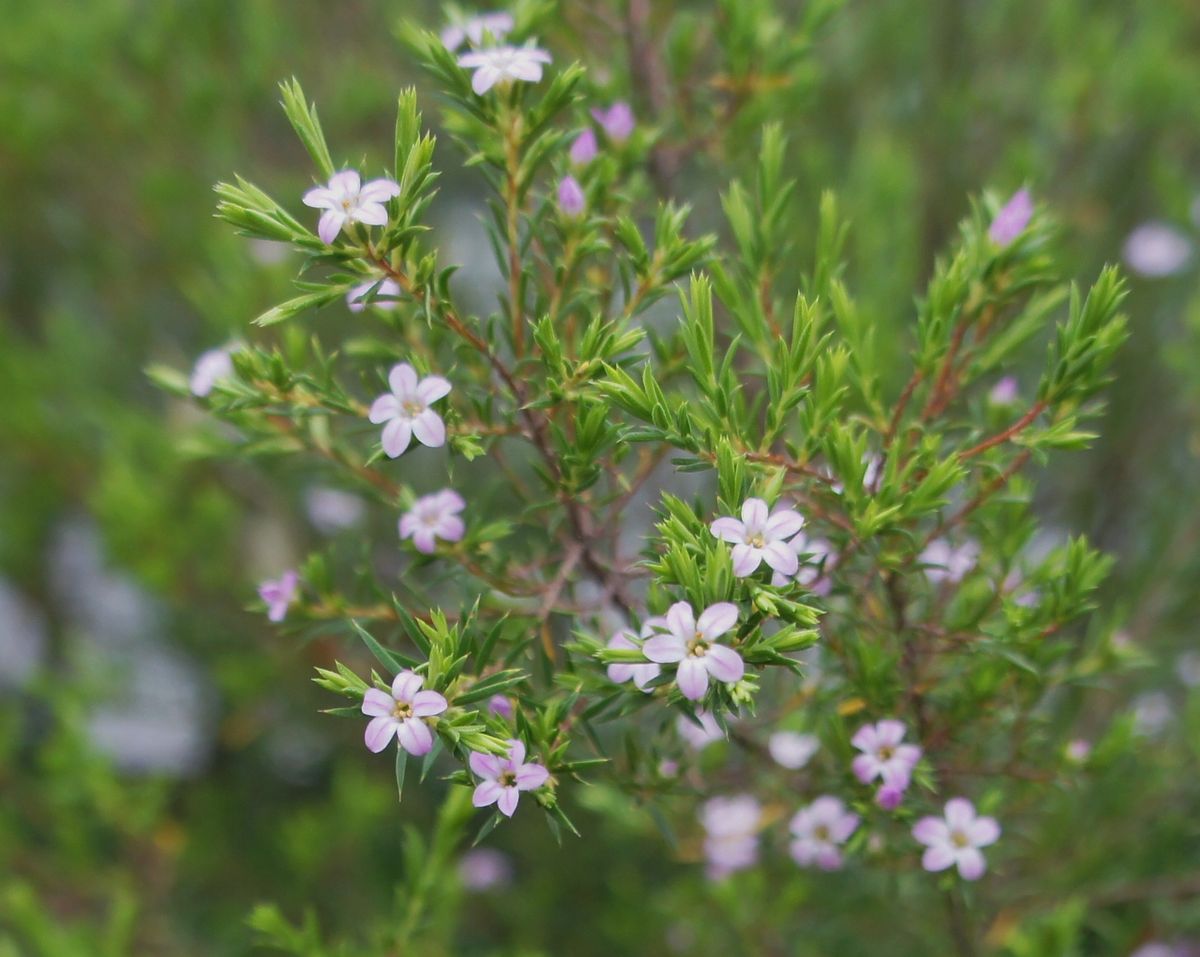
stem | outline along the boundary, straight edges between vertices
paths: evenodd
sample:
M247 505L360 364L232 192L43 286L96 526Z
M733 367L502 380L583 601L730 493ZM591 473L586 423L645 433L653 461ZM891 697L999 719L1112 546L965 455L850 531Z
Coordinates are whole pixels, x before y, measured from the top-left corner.
M950 934L959 957L975 957L977 951L967 913L956 891L952 890L947 890L944 897L946 905Z
M434 892L446 882L446 872L473 812L470 787L451 786L440 808L431 842L419 875L407 875L411 883L406 907L397 932L397 953L404 953L415 947L414 940Z
M522 299L522 271L519 228L520 220L519 171L520 162L519 139L521 116L518 110L509 110L505 138L506 175L504 194L506 209L506 219L508 254L508 278L513 348L515 356L520 359L524 352L524 319Z
M1029 411L1005 430L962 452L959 456L960 460L965 461L983 452L1012 438L1031 424L1046 407L1046 402L1040 399Z

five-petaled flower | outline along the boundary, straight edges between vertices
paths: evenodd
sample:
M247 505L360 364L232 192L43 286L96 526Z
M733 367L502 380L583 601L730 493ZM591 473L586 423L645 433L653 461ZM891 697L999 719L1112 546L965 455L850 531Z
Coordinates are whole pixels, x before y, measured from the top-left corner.
M973 804L965 798L956 797L946 803L944 818L928 816L918 821L912 831L914 838L926 846L921 865L928 871L940 871L956 865L959 873L965 880L977 880L986 871L986 861L979 849L993 844L1000 836L1000 827L992 817L978 817Z
M772 512L765 501L753 497L744 502L741 512L742 518L722 517L712 522L710 529L713 535L722 540L733 544L732 557L734 574L739 577L749 576L765 561L775 572L788 577L795 575L799 565L796 553L786 540L799 532L805 521L798 512L788 509L777 509Z
M417 550L423 554L431 554L435 551L437 538L449 542L461 541L465 532L465 525L459 514L465 507L465 502L459 494L450 488L418 498L410 509L399 520L399 534L402 540L411 537Z
M347 294L346 301L349 309L353 312L361 312L369 305L382 309L395 309L399 304L398 299L402 290L395 281L389 278L380 279L374 278L352 287Z
M696 620L692 607L686 602L678 602L672 605L658 627L665 628L665 633L655 634L645 640L642 650L648 660L662 664L677 663L676 682L682 695L689 700L698 700L704 696L710 676L728 685L740 681L744 673L744 661L734 649L716 643L715 639L729 631L735 626L738 616L737 606L726 601L708 607Z
M362 704L362 713L371 717L364 734L366 747L376 754L384 750L394 735L405 751L414 756L429 754L433 745L433 737L425 718L440 714L448 708L448 702L442 694L431 690L421 690L424 678L409 669L398 674L393 681L390 694L376 688L367 689Z
M318 223L318 235L325 244L332 244L346 223L360 223L370 226L384 226L389 219L385 203L400 194L400 186L390 179L382 178L362 184L359 173L353 170L343 170L333 175L326 186L309 190L302 199L306 206L324 210Z
M902 743L906 730L904 723L893 719L885 719L876 723L862 726L851 739L851 744L862 753L855 757L852 764L853 774L864 784L869 783L877 778L881 779L885 789L898 789L901 794L910 782L913 769L921 757L922 750L918 745ZM885 807L888 798L884 797Z
M803 768L820 748L819 738L812 734L784 730L772 733L768 739L768 751L773 759L784 768L795 770Z
M466 39L473 46L479 46L487 35L497 41L502 40L514 28L514 18L509 12L497 11L468 17L454 16L442 32L440 38L444 46L451 51L457 50Z
M660 675L661 667L654 662L644 663L622 661L609 664L607 668L607 677L615 683L623 683L632 680L639 689L649 692L648 684ZM633 632L628 629L620 629L612 635L606 647L612 649L638 650L642 647L634 638ZM664 619L652 619L646 621L642 629L642 638L655 634L656 626L665 626Z
M472 87L475 93L482 96L498 83L513 81L537 82L542 79L543 65L553 61L548 52L532 46L515 47L506 45L472 51L459 57L458 65L475 71L472 77Z
M989 227L988 236L995 243L1001 246L1006 246L1015 240L1024 230L1032 217L1034 210L1031 194L1027 188L1022 188L1015 193L996 215Z
M590 113L604 131L607 137L614 142L619 143L629 138L635 127L635 120L633 112L628 102L619 101L606 108L593 108Z
M444 421L429 405L450 393L452 387L448 380L436 375L419 378L411 365L402 362L391 369L388 379L391 392L378 397L369 408L368 417L373 424L386 424L382 432L382 444L385 454L394 459L406 451L413 436L424 446L435 448L444 445L446 435Z
M839 869L842 864L842 854L840 846L844 844L859 826L859 816L847 810L842 801L836 797L826 795L819 797L810 804L800 809L791 820L790 829L793 839L790 845L791 857L802 867L816 866L826 871Z
M299 579L298 573L292 569L283 573L279 579L262 581L258 589L259 597L268 605L268 620L275 623L281 622L285 616L288 608L295 598Z
M475 807L484 807L495 803L505 816L511 817L517 808L520 791L536 790L546 783L550 774L542 764L525 761L526 749L522 741L509 739L509 754L505 757L473 751L469 757L469 765L473 773L483 779L474 790L472 801Z
M699 817L706 834L703 847L707 865L706 871L710 879L718 880L734 872L754 866L758 855L758 832L762 814L761 804L752 796L744 794L730 797L713 797L702 806Z

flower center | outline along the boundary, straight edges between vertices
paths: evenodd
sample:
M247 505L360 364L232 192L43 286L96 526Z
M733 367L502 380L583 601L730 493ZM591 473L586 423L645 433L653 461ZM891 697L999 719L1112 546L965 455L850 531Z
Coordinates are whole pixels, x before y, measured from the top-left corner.
M687 652L690 657L704 657L707 653L708 643L700 632L696 632L693 638L687 644Z
M813 836L816 841L827 842L830 840L830 832L827 825L822 824L816 826L813 831Z
M514 771L510 770L502 771L498 779L498 783L503 787L511 787L516 786L516 775Z
M765 545L765 538L763 532L755 532L746 534L744 540L745 544L755 548L763 548Z
M889 760L894 756L895 752L893 747L884 745L878 749L878 756L880 760L885 761Z
M424 411L424 406L419 400L409 399L402 402L402 408L405 413L411 417L414 417Z
M960 830L953 830L950 835L952 844L958 848L964 848L969 846L970 842L966 834Z
M344 210L349 211L352 205L352 200L349 198L344 198L341 200L341 204Z
M413 716L412 708L410 703L402 701L397 701L392 712L392 716L397 719L402 720L409 718Z

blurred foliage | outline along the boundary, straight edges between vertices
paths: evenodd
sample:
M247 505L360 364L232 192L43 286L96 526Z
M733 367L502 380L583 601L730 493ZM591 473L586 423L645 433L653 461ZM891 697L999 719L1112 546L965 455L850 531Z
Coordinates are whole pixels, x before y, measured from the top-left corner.
M199 455L212 424L153 388L141 371L153 361L186 367L197 353L241 334L250 319L284 298L298 263L240 239L213 218L211 184L235 169L289 197L309 186L309 167L278 107L278 79L299 74L344 155L377 154L392 132L395 90L417 79L393 33L399 19L440 26L437 3L62 0L8 6L0 39L0 409L0 571L44 616L50 638L44 669L30 685L0 695L0 951L3 957L250 954L256 941L293 937L296 952L323 955L323 944L393 905L407 822L430 830L434 811L414 792L398 814L386 764L364 761L357 725L319 719L328 698L309 686L310 667L332 659L323 639L282 640L246 607L256 579L283 566L318 535L303 519L303 496L320 475L261 475ZM1187 0L1017 0L1004 4L903 0L838 4L731 0L651 4L649 31L676 76L720 55L727 75L699 90L626 75L625 3L560 3L560 31L542 38L562 60L579 57L603 87L662 117L664 182L696 207L695 230L724 229L719 194L733 177L751 182L764 120L784 123L797 209L815 223L823 190L836 188L850 223L847 278L896 377L884 394L898 393L915 313L910 292L925 285L972 192L1029 184L1060 221L1067 274L1094 275L1140 221L1163 218L1195 236L1188 214L1200 189L1200 8ZM1200 290L1194 267L1167 280L1133 279L1125 310L1133 320L1095 447L1041 478L1039 509L1045 527L1084 532L1117 560L1096 629L1124 628L1130 678L1102 686L1085 714L1061 707L1096 743L1079 786L1042 795L1041 875L985 932L997 952L1022 957L1129 953L1143 941L1200 935L1196 761L1200 747L1200 692L1182 687L1173 661L1197 641L1193 598L1200 583ZM781 861L726 884L707 884L686 841L673 850L648 809L600 784L579 797L587 838L561 850L533 819L492 836L515 860L513 887L440 902L439 921L458 924L456 953L497 955L651 953L925 953L942 932L870 907L899 890L850 872L828 878L817 901ZM194 776L128 774L97 749L88 729L105 681L79 664L80 636L51 570L57 530L84 514L99 527L108 562L165 604L162 640L186 655L212 690L215 742ZM1145 689L1165 689L1175 716L1154 739L1134 730L1128 702ZM810 49L775 43L771 61L750 56L759 41L829 17ZM477 189L465 171L450 170L434 212L448 219ZM831 903L860 917L853 941L812 918L797 933L792 913L820 914ZM812 261L816 228L799 230L781 270Z

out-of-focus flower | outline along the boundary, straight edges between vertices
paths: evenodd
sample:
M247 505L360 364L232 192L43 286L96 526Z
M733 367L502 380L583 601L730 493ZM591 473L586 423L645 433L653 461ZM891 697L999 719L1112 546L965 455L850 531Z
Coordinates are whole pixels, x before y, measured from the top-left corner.
M901 721L887 719L861 727L851 740L852 745L862 753L855 757L852 764L853 773L863 783L869 783L877 778L881 780L881 786L876 796L877 805L889 811L898 807L911 781L912 772L922 754L921 747L902 743L907 729Z
M1033 215L1033 204L1031 195L1028 189L1022 188L1016 192L1000 210L989 227L988 236L995 243L1001 246L1005 246L1011 243L1024 231Z
M756 864L758 853L758 830L762 815L760 803L749 794L726 797L716 797L709 800L702 806L699 817L706 834L704 848L708 876L715 880Z
M424 678L409 669L397 675L392 683L390 695L377 688L367 689L361 707L364 715L372 716L364 735L367 748L376 754L384 750L394 735L405 751L414 756L423 756L431 751L433 743L432 733L424 719L444 712L449 706L444 696L436 691L422 690Z
M480 892L510 883L512 878L512 866L508 856L499 851L489 848L476 848L465 853L459 860L457 871L462 886L469 891Z
M526 751L524 743L516 739L510 739L508 756L504 757L473 751L469 757L469 765L473 773L483 779L474 790L472 801L475 807L484 807L496 803L502 814L510 818L517 808L520 792L535 790L545 784L549 777L549 771L539 763L525 761Z
M1160 278L1172 275L1182 270L1191 258L1193 250L1191 241L1179 230L1165 222L1151 221L1139 225L1126 238L1123 248L1123 258L1131 270L1146 278Z
M947 802L943 818L928 816L918 821L912 831L914 838L926 847L922 860L923 868L934 873L956 865L960 875L967 880L977 880L986 871L986 862L980 849L996 842L1002 832L994 818L977 816L973 804L965 798L957 797Z
M420 378L409 363L399 363L389 372L389 385L392 391L377 398L370 407L367 418L374 424L386 424L382 432L382 447L389 457L396 458L407 449L413 436L426 447L439 447L444 444L446 435L444 421L428 406L449 394L452 387L448 380L436 375Z
M514 708L512 702L507 696L500 694L496 694L489 698L487 706L488 711L501 717L507 720L511 720L514 714Z
M644 691L648 691L647 685L660 675L661 669L657 663L615 662L607 666L607 677L615 683L623 683L632 679L637 687ZM627 629L620 629L612 635L606 647L616 649L639 650L641 646L634 638L633 633ZM657 627L665 627L665 621L661 619L650 619L644 625L642 631L643 637L654 634Z
M286 615L288 608L295 598L299 579L298 573L292 569L283 573L279 579L263 581L259 586L258 591L259 597L267 604L269 620L276 623L281 622Z
M826 871L840 869L843 861L841 847L858 828L859 816L848 811L840 798L826 795L818 798L795 814L790 823L790 829L793 839L790 845L791 857L802 867L816 866Z
M804 532L799 532L788 542L788 546L797 556L798 567L794 576L786 576L777 571L773 572L771 584L776 587L782 587L791 579L820 595L828 594L832 583L827 573L832 569L834 561L834 549L828 540L821 538L808 538ZM801 556L808 556L802 562Z
M1144 944L1131 954L1130 957L1184 957L1183 952L1178 948L1160 941L1151 941Z
M785 768L796 770L805 766L819 749L820 741L816 735L790 731L778 731L771 734L768 739L768 751L774 761Z
M626 101L618 101L606 108L593 108L590 113L604 131L606 136L614 142L620 143L628 139L635 129L635 119L631 106Z
M440 37L444 46L452 52L458 49L465 40L475 47L481 44L487 35L499 42L514 29L514 18L509 12L497 11L473 16L453 16L450 22L442 31Z
M310 189L303 197L304 204L310 207L324 210L318 223L318 235L324 243L331 245L346 224L359 223L370 226L385 226L389 218L385 203L400 194L400 186L390 179L381 178L362 184L359 173L354 170L344 170L332 175L327 186Z
M366 509L363 499L356 495L335 488L315 487L305 493L305 508L310 522L322 533L331 534L355 527L363 521Z
M568 175L561 180L558 186L557 193L558 205L563 214L570 217L580 216L586 210L586 198L580 183L572 176Z
M717 638L735 627L738 615L737 606L726 601L708 607L696 620L692 607L686 602L678 602L670 607L663 621L667 633L657 633L643 641L643 652L649 660L662 664L677 663L676 682L682 695L691 701L704 697L710 675L718 681L728 684L739 682L744 675L744 663L737 651L715 642Z
M1163 732L1174 717L1174 710L1167 694L1161 691L1151 691L1140 695L1133 701L1133 729L1135 733L1149 737L1157 736Z
M417 499L412 508L402 516L399 522L399 534L402 540L412 538L415 548L423 554L431 554L435 551L437 539L452 542L461 541L465 532L465 525L459 514L465 507L465 500L457 493L449 488Z
M742 518L721 517L711 523L710 531L717 538L733 544L732 557L734 575L741 577L750 576L764 560L775 572L788 577L794 576L799 568L796 552L788 545L787 539L799 532L805 521L798 512L788 509L776 509L773 513L763 499L751 498L744 502L741 511Z
M1175 672L1182 683L1187 687L1191 688L1200 687L1200 652L1194 651L1188 651L1179 655L1175 662Z
M208 396L218 381L233 378L234 368L231 356L232 349L226 346L206 351L199 356L194 365L189 382L190 391L196 396L202 398Z
M679 734L690 747L697 751L701 751L710 744L725 739L725 733L710 712L698 710L695 714L699 724L684 716L679 716L676 720L676 728Z
M989 393L988 402L995 406L1010 406L1017 400L1019 393L1019 387L1016 378L1012 376L1005 376L998 380Z
M399 304L398 299L401 293L399 285L390 278L379 279L375 277L357 285L348 292L346 298L347 305L351 312L360 313L369 305L379 309L388 310L395 309ZM373 288L376 291L366 298Z
M935 584L945 582L958 583L975 567L979 554L979 547L977 543L969 541L957 547L942 539L935 539L920 553L919 560L927 566L924 570L929 580Z
M1077 738L1069 742L1066 747L1065 752L1067 758L1074 763L1079 764L1085 763L1090 755L1092 750L1092 746L1090 742L1085 739Z
M576 137L571 146L568 154L570 162L576 166L584 166L591 162L598 154L598 144L594 130L589 127L584 130Z
M459 57L458 63L462 68L475 70L472 77L472 87L476 94L482 96L498 83L506 83L512 81L539 82L543 74L543 65L553 61L548 52L532 46L515 47L511 46L499 46L473 51Z

